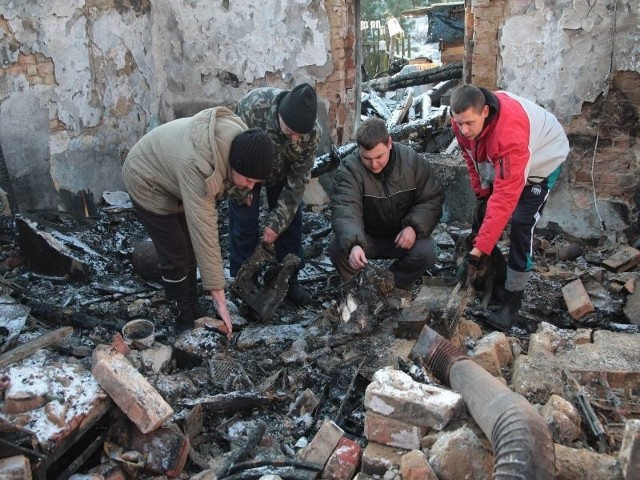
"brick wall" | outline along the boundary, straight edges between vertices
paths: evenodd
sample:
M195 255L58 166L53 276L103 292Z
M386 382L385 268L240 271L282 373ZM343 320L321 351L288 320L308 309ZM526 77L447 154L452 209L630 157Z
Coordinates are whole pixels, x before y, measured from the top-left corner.
M471 52L466 52L465 58L471 62L464 65L465 72L464 77L468 82L490 89L495 89L497 85L497 80L499 49L498 38L499 28L503 23L507 4L507 0L476 0L466 4L466 34L471 36L471 40L466 42L467 49L471 48ZM470 20L474 23L469 25Z
M355 118L356 72L356 40L355 29L356 23L354 2L346 2L339 0L326 0L325 5L329 19L331 36L331 54L333 58L334 70L325 81L316 88L320 97L326 99L329 105L329 134L336 144L347 143L353 136L353 127Z
M594 103L585 103L581 116L574 119L566 128L572 148L570 167L570 181L572 186L594 188L597 196L609 198L632 204L639 188L638 173L640 169L640 145L638 141L640 134L639 113L636 109L640 98L640 75L636 72L618 72L613 79L611 87L607 95L601 95ZM592 168L593 172L593 187L592 186Z

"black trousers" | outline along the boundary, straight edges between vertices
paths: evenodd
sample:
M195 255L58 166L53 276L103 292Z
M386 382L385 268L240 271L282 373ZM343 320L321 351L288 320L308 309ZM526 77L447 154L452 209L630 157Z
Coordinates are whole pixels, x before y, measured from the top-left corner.
M508 267L517 272L528 272L532 270L533 266L533 247L534 229L540 218L549 195L549 188L547 180L541 181L543 182L525 186L511 219L510 242L510 248L507 263Z
M364 250L368 259L379 258L393 258L397 259L389 269L393 273L395 286L406 290L418 279L423 275L426 270L434 265L436 260L435 246L431 238L423 239L417 239L411 249L404 249L396 247L394 241L396 236L384 237L379 237L366 234L367 246ZM334 235L329 247L329 254L332 262L340 274L342 281L346 282L358 272L352 269L349 264L349 255L342 252L338 245L338 241Z
M162 279L172 282L180 281L187 277L188 273L195 270L197 266L196 260L184 213L161 215L155 214L146 210L134 202L134 209L140 222L141 222L156 248Z
M230 253L230 276L236 276L243 262L253 254L261 239L261 233L259 229L259 224L261 184L256 184L252 191L253 199L251 206L241 205L229 198L229 231ZM281 262L287 254L293 253L303 261L302 236L302 214L304 206L301 201L293 218L287 228L280 233L275 243L276 260ZM265 187L267 201L269 209L276 208L281 191L284 187L284 182L280 185Z

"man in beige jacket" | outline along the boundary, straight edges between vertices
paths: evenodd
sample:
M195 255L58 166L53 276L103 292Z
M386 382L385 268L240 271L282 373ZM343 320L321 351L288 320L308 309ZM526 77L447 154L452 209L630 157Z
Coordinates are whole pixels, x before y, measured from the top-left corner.
M211 292L217 314L224 322L230 336L232 327L224 290L225 282L218 233L216 201L227 191L230 195L241 195L269 176L272 168L273 150L268 136L257 128L248 130L245 123L227 108L219 107L204 110L192 117L177 119L153 129L137 142L128 154L123 166L123 178L137 215L154 244L158 255L164 288L168 299L176 302L178 308L175 327L177 335L194 326L195 319L206 315L197 300L196 268L200 268L203 290Z

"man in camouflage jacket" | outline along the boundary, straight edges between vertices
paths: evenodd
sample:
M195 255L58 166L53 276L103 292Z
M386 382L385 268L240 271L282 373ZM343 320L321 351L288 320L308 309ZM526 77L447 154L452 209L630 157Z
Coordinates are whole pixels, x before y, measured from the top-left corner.
M317 120L317 100L315 90L305 82L289 91L267 87L254 89L239 100L235 113L251 128L259 128L266 132L272 143L275 153L272 172L264 183L269 210L266 214L261 239L266 244L275 244L276 259L280 261L291 252L303 260L302 241L302 197L314 163L321 133ZM230 212L230 274L235 277L243 263L255 250L260 240L259 223L259 212L261 185L257 183L253 190L243 195L231 191L229 204ZM309 294L301 287L296 276L290 280L288 298L293 302L301 305L309 302Z

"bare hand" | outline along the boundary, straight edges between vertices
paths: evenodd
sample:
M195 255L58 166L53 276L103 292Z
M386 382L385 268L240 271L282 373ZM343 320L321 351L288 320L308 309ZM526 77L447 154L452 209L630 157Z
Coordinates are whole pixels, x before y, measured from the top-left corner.
M360 246L356 245L357 246L352 247L349 257L349 266L355 270L361 270L367 265L368 261L366 255L364 251Z
M398 234L395 239L395 243L396 247L404 249L409 249L413 247L415 243L416 237L416 233L412 226L407 226L401 230Z
M227 330L227 338L231 340L233 328L230 313L229 313L224 292L224 290L213 290L211 293L214 300L214 306L219 317L224 323Z
M278 236L270 227L265 227L263 234L263 242L267 244L272 244L277 240Z

